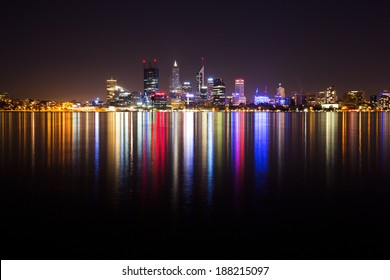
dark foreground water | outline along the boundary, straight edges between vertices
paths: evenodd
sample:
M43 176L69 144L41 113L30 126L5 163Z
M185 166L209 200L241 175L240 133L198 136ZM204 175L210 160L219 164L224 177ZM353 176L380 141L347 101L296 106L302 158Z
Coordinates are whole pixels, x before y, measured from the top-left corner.
M93 113L33 113L1 112L0 117L0 153L2 258L27 259L253 259L390 259L390 113L167 113L163 112Z

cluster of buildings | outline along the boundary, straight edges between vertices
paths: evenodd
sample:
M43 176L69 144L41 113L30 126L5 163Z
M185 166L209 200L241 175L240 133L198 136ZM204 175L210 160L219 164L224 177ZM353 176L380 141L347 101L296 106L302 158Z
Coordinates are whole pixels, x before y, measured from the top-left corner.
M115 107L130 106L144 108L169 109L200 108L207 108L224 109L228 106L241 106L246 105L245 88L245 80L240 78L235 80L235 92L230 95L226 95L226 87L223 78L211 78L205 79L205 68L203 62L200 69L196 72L194 86L190 81L181 82L180 77L180 69L176 60L173 64L168 93L160 91L160 80L159 69L157 66L157 61L143 61L143 66L144 78L143 83L144 87L143 92L131 92L118 85L117 80L111 79L107 80L107 96L106 105Z
M205 78L205 67L202 59L202 65L195 75L195 85L188 81L181 82L180 77L180 69L176 60L173 64L169 86L169 93L160 91L160 74L156 59L149 61L143 60L143 83L144 87L142 92L132 92L118 85L117 80L112 78L107 81L107 97L105 105L113 107L131 107L137 109L183 109L187 108L194 109L216 109L221 110L239 108L264 109L292 109L296 110L308 108L317 110L362 109L371 109L390 110L390 90L385 90L378 95L371 96L369 100L365 99L365 93L361 91L350 91L344 94L342 98L338 99L335 86L329 86L326 90L314 93L298 92L292 92L290 96L286 96L285 88L279 83L274 94L269 94L266 87L263 93L257 89L253 95L253 102L248 102L245 92L245 80L241 78L235 79L234 88L234 92L230 94L227 93L225 84L223 78Z
M330 86L322 91L314 93L303 92L302 88L299 92L293 92L287 97L285 89L280 82L274 93L268 93L266 87L262 93L257 89L251 97L249 103L245 90L245 81L242 77L235 79L233 93L227 94L225 83L221 77L205 79L205 67L202 60L202 64L199 70L194 75L195 81L194 85L189 81L182 82L180 78L180 69L178 63L174 60L169 82L169 93L160 90L160 73L156 59L149 61L143 60L143 92L131 91L119 85L117 80L113 78L107 80L106 87L107 93L105 101L97 99L83 104L76 102L67 102L43 101L27 99L23 100L13 99L5 92L0 92L0 110L32 110L36 111L55 110L143 110L158 109L163 110L198 109L227 110L242 109L265 110L355 110L390 110L390 90L384 90L378 95L371 95L368 100L363 91L350 91L344 94L342 98L337 97L335 86Z

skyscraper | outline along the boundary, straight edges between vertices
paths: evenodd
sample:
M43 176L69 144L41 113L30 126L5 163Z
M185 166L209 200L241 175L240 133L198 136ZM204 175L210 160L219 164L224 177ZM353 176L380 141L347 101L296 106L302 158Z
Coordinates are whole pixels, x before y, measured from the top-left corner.
M144 91L145 95L149 96L154 93L158 91L159 91L159 68L157 68L157 61L155 58L152 62L146 63L146 60L143 60L144 74Z
M114 102L116 87L117 89L117 80L115 80L112 78L108 80L107 81L107 96L106 100L107 104Z
M178 65L175 59L174 64L172 70L172 74L170 84L170 95L172 98L176 98L180 96L181 94L180 75L180 73Z
M213 93L213 91L214 79L210 77L210 78L207 79L207 91L208 99L212 99Z
M202 66L199 70L196 75L196 89L195 93L198 98L201 94L202 88L203 87L205 86L204 79L204 67L202 64Z
M239 78L241 79L235 79L235 100L234 104L236 105L243 104L245 105L246 103L246 99L244 89L244 79Z
M215 78L213 84L213 106L220 107L225 105L225 101L226 87L222 78Z
M276 91L276 95L279 97L280 97L284 98L285 96L285 88L281 86L281 83L279 83L279 86Z
M390 90L384 90L379 94L379 98L378 105L379 103L379 108L383 110L389 110L390 108Z
M330 103L336 103L337 99L336 93L335 86L331 86L327 88L325 94L325 102L329 104Z

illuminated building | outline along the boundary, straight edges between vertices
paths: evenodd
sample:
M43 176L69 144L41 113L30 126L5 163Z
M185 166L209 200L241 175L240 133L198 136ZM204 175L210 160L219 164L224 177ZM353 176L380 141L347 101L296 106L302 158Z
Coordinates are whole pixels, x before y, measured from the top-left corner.
M348 91L344 96L344 98L342 102L343 107L346 107L350 109L357 109L363 102L364 92L362 91Z
M159 68L157 68L157 61L155 58L152 62L146 63L146 60L143 60L144 74L144 93L148 96L159 91Z
M234 101L234 105L244 104L244 105L246 104L246 100L244 88L244 79L236 79L235 82L235 88Z
M184 82L182 86L182 97L185 98L188 94L192 94L193 93L192 90L192 86L190 82Z
M132 104L131 101L131 95L129 91L123 87L117 86L116 88L114 101L112 105L117 106L123 107L124 106L128 106Z
M379 108L383 110L389 110L390 108L390 90L384 90L383 92L379 94L379 98L378 103Z
M306 101L309 106L315 106L317 103L317 94L315 93L307 93L306 96Z
M279 86L276 90L276 96L279 97L280 97L284 98L285 96L285 88L281 86L281 83L279 83Z
M205 86L204 79L204 67L202 64L202 66L196 74L196 89L195 93L197 97L200 97L202 88Z
M207 79L207 91L208 99L212 99L213 90L214 80L214 79L210 77L210 78Z
M117 89L117 80L115 80L112 78L108 80L107 81L107 94L106 103L108 104L112 104L114 102L116 87Z
M202 86L201 89L200 94L200 98L203 100L207 100L208 98L208 87L206 86Z
M336 103L337 99L336 90L335 91L335 86L331 86L327 88L325 94L325 103L329 104Z
M168 96L163 92L156 92L151 94L151 99L153 103L153 107L159 109L166 109L167 107Z
M5 100L9 98L9 96L7 92L0 92L0 100Z
M143 99L142 101L143 94L140 92L132 92L130 95L131 104L134 106L142 106L142 103Z
M213 92L212 90L213 96L213 106L219 107L221 106L225 106L225 99L226 91L226 87L222 78L215 78L213 82Z
M292 93L292 95L294 100L294 104L297 106L301 106L306 104L307 102L307 94L305 93L301 93L296 92Z
M370 97L370 101L371 105L376 106L378 105L378 100L377 95L371 95Z
M257 105L266 104L270 104L270 99L267 95L265 91L265 93L260 93L258 88L257 87L254 97L254 104Z
M192 86L190 82L184 82L182 88L182 98L180 99L184 100L187 107L190 106L194 105L195 100L195 96L193 92Z
M180 73L178 64L177 63L175 59L174 64L172 70L172 74L170 84L170 95L172 98L176 98L180 97L181 93L180 77Z
M321 91L317 93L316 98L316 104L324 104L328 103L326 101L326 93L325 91Z
M289 106L291 101L291 99L290 98L286 98L285 92L285 88L281 86L281 83L279 83L279 87L276 90L276 94L274 100L274 104L276 105L285 106Z

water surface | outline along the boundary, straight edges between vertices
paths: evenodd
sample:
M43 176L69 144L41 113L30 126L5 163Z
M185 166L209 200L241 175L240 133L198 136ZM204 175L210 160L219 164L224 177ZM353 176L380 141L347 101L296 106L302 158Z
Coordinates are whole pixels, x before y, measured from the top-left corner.
M390 113L241 113L183 112L53 113L0 112L0 141L1 215L6 245L2 252L2 258L134 259L194 258L319 259L358 259L381 258L389 253L390 173Z

